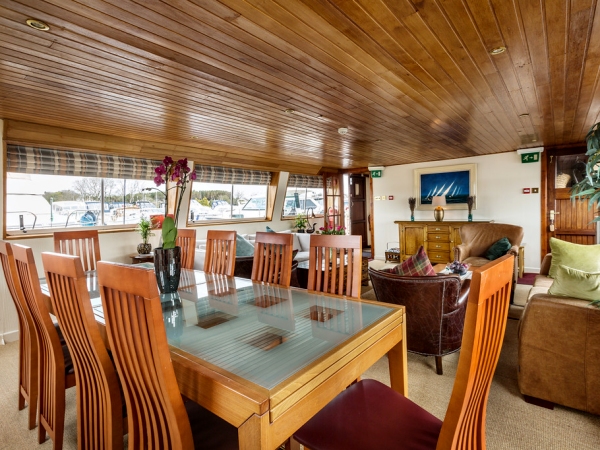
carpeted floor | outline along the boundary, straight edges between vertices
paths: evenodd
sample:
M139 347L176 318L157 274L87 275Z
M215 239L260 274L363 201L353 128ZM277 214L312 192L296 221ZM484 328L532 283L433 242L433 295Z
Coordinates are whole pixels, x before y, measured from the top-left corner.
M509 320L503 349L493 383L488 404L487 445L489 450L583 450L600 448L600 417L558 406L553 411L527 404L523 401L517 385L517 334L518 320ZM0 450L51 449L53 443L49 440L41 445L37 445L37 429L27 431L27 410L17 411L18 359L18 344L14 342L0 347L0 437ZM444 357L444 375L438 376L435 372L434 358L408 354L409 398L443 420L453 385L459 353ZM73 450L77 449L76 427L75 392L74 388L67 390L64 450ZM389 375L386 358L382 358L364 374L364 378L373 378L389 384ZM516 296L525 295L528 290L527 286L517 287ZM363 289L365 299L373 295L372 289L368 286Z
M517 283L521 285L533 285L535 278L538 274L536 273L525 273L524 272L523 277L518 278L518 279Z

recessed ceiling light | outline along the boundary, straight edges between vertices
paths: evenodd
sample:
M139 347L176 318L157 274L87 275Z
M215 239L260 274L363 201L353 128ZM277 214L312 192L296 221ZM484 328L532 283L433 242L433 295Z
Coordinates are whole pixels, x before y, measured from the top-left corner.
M47 24L39 20L35 19L26 19L26 24L32 28L33 28L40 31L48 31L50 28Z
M342 127L338 129L338 133L342 135L344 135L348 133L348 128L344 127Z
M295 110L290 108L286 109L283 111L288 114L291 114L295 112Z
M506 51L506 47L502 46L498 47L497 47L491 50L490 53L492 55L497 55L505 52Z
M529 117L529 114L527 113L523 113L525 114L520 114L519 116L520 118L524 118Z

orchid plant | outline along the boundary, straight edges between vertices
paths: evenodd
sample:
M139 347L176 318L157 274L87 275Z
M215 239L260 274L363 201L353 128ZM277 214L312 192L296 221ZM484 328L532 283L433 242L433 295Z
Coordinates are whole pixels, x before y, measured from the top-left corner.
M178 219L182 198L187 186L188 182L196 179L196 171L190 171L186 157L175 162L171 157L166 156L160 165L155 168L155 174L154 183L159 187L164 184L166 185L165 192L165 218L162 225L162 237L164 249L174 248L177 236L177 227ZM180 188L180 192L178 197L174 215L168 214L169 208L169 201L168 190ZM170 183L174 183L169 187Z

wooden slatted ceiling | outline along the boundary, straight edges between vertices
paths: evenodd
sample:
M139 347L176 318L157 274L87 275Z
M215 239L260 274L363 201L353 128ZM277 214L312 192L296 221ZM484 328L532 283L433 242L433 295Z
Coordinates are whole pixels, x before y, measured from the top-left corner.
M600 63L600 14L595 0L421 0L169 0L1 0L0 5L0 116L9 120L7 140L26 142L47 137L54 132L25 123L72 129L86 134L84 141L98 139L91 149L124 153L159 156L168 149L197 161L283 170L291 168L315 173L322 167L339 169L410 163L506 152L526 147L567 145L582 142L589 127L598 120L600 101L597 70ZM51 26L48 32L33 30L24 23L27 18L40 19ZM55 132L58 146L80 146L65 138L74 132ZM506 45L507 52L491 57L490 49ZM348 134L341 136L336 129L348 126Z

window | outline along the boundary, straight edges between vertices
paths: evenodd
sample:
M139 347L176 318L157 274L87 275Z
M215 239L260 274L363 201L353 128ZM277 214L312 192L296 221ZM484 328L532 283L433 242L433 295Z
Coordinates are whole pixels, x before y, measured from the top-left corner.
M89 226L106 227L135 226L142 216L164 214L164 195L158 192L144 189L154 187L154 168L160 163L156 161L114 156L12 145L7 145L5 227L8 235L44 233L58 229Z
M324 212L323 193L323 182L321 176L317 176L294 174L290 174L282 214L283 218L292 218L299 214L322 216Z
M271 183L271 173L267 172L252 170L196 165L197 180L192 183L189 215L189 223L200 223L204 221L223 221L255 219L265 219L270 215L269 206L269 194Z

